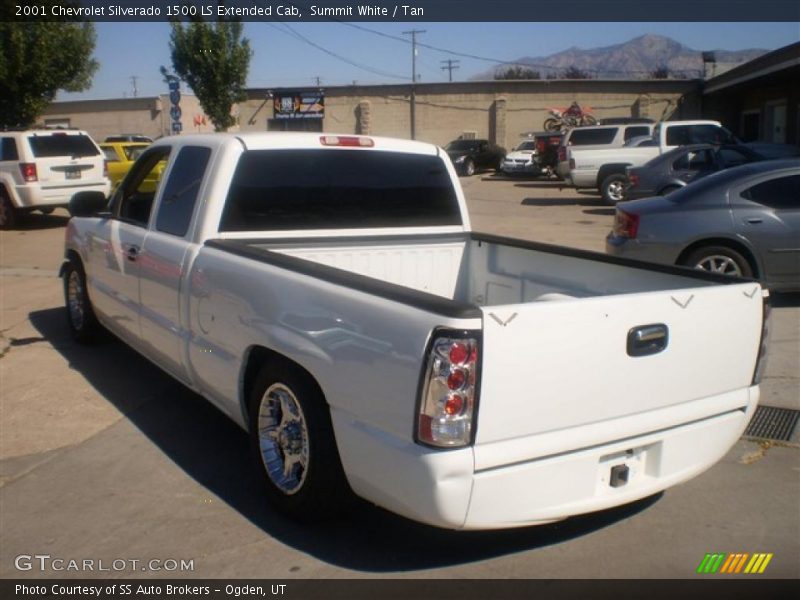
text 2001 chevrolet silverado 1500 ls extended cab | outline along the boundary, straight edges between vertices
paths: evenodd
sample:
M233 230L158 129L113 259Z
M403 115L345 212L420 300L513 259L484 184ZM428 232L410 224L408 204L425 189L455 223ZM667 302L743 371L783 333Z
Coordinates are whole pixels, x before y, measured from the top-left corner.
M337 509L355 494L406 517L445 528L499 528L541 523L634 501L691 478L718 461L741 435L758 402L759 363L765 347L765 294L758 283L668 266L646 265L603 255L471 233L464 197L451 162L440 148L418 142L351 136L246 133L165 138L146 151L108 202L88 192L73 200L63 275L70 327L81 341L100 323L249 430L268 496L281 509L297 517L313 517ZM162 160L168 164L157 190L139 186Z

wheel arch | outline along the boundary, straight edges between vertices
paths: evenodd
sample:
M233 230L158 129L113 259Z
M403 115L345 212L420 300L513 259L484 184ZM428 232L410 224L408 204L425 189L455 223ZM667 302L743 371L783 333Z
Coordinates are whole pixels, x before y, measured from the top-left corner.
M598 172L596 183L598 190L603 182L608 176L616 174L626 175L626 169L628 166L632 166L631 163L613 163L602 165Z
M255 385L259 373L264 366L271 363L283 363L287 368L294 369L316 387L327 407L328 403L322 388L317 379L311 372L302 365L283 354L261 345L252 345L246 350L244 359L242 364L239 388L239 403L243 421L249 428L249 399Z
M750 246L739 240L725 237L712 237L695 241L682 250L677 259L675 264L683 265L688 257L698 249L709 246L720 246L729 248L741 254L748 262L753 272L754 278L761 278L763 271L756 254Z

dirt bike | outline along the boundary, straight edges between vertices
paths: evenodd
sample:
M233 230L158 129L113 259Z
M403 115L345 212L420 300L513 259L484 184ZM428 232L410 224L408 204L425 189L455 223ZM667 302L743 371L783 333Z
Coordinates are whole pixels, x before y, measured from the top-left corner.
M544 130L550 132L565 131L571 128L584 125L596 125L597 121L593 115L587 113L592 109L589 108L583 109L579 107L575 110L570 108L564 109L553 108L549 109L551 116L546 119L543 124Z

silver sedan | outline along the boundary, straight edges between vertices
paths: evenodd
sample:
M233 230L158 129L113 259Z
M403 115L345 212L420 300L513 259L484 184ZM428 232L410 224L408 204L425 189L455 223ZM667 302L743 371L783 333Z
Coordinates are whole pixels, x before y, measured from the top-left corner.
M719 172L666 196L624 202L617 204L614 228L606 239L606 250L609 254L653 262L682 265L735 276L760 278L772 289L781 291L800 290L800 158L754 163Z

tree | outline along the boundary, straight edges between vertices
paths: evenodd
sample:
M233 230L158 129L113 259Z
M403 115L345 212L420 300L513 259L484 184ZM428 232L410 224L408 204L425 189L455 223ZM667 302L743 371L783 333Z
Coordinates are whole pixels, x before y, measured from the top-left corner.
M668 79L670 76L670 70L666 65L662 65L650 72L650 78L655 79Z
M590 79L592 78L590 73L579 68L573 65L566 69L561 76L561 79Z
M0 21L0 123L0 127L27 127L32 125L54 99L59 90L74 92L86 90L91 86L92 77L99 65L92 57L96 38L93 24L84 22L21 22L10 19Z
M170 42L171 59L175 73L191 88L217 131L224 131L235 124L236 120L231 114L232 104L246 100L245 86L252 52L247 38L242 38L243 25L240 21L226 20L210 23L196 20L184 25L173 20Z
M518 65L513 65L497 71L494 76L494 80L514 80L537 79L541 79L540 72L536 71L531 68Z

